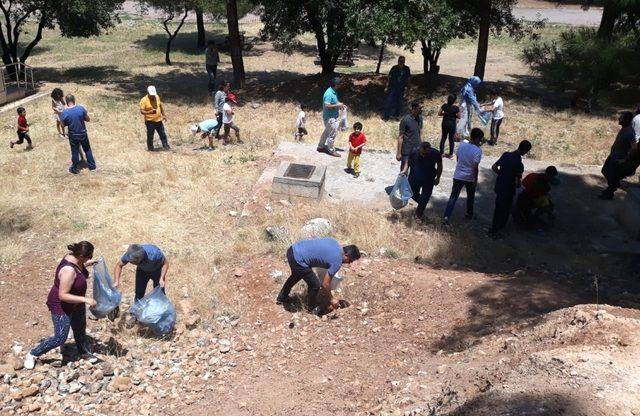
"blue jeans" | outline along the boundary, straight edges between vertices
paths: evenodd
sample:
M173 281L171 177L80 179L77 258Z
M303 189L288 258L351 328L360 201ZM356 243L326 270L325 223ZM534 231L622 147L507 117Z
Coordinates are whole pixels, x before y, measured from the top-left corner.
M153 288L159 286L160 279L161 275L161 267L153 271L145 271L138 267L136 268L135 283L135 297L134 301L138 301L140 299L144 297L149 280L153 281ZM162 290L164 294L164 287Z
M215 91L215 82L217 75L217 65L205 65L206 67L206 71L208 75L208 91L211 92Z
M30 352L34 356L40 356L53 349L64 345L70 329L73 329L74 337L79 354L90 353L90 349L87 342L86 335L86 312L85 305L81 303L71 315L51 315L54 328L54 335L44 340Z
M69 171L73 173L77 173L78 171L77 166L80 160L79 153L81 146L86 156L88 167L91 171L96 169L96 164L92 152L89 141L88 136L84 135L84 136L69 137L69 141L71 150L71 154L72 164Z
M476 182L465 181L454 178L453 185L450 197L448 201L444 215L445 218L450 218L453 211L458 198L463 187L465 188L467 196L467 216L473 216L476 185Z
M385 99L384 114L384 118L387 119L392 116L395 117L399 116L401 109L403 101L404 95L404 89L400 89L398 90L390 88L388 93Z
M154 141L154 133L157 131L161 141L163 148L168 149L170 148L166 134L164 129L164 125L162 121L157 122L151 121L145 121L147 132L147 147L149 151L154 149L153 139Z

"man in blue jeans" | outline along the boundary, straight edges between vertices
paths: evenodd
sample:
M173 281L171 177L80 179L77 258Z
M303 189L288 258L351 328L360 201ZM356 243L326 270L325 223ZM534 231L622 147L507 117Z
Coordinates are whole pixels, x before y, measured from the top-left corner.
M293 244L287 251L287 258L291 271L291 275L284 284L277 298L276 303L281 304L291 302L289 294L294 285L303 279L308 286L308 303L309 309L314 309L321 286L329 296L329 304L336 310L339 306L339 300L331 298L331 281L343 264L348 264L360 258L360 251L356 245L341 246L338 241L332 238L318 238L320 239L301 240ZM312 267L324 268L328 271L320 282Z
M85 122L91 121L86 109L80 105L76 105L76 101L74 95L66 95L67 108L60 114L60 120L64 125L68 127L68 134L71 151L72 164L69 168L69 172L73 174L79 174L78 165L80 158L79 152L81 146L86 156L88 167L90 171L96 170L96 165L89 142Z
M161 286L164 293L166 285L166 277L169 266L169 263L164 254L157 246L150 244L131 244L116 265L114 275L114 285L119 288L122 269L127 263L136 264L135 297L135 301L144 297L149 280L153 281L153 287Z
M462 189L464 186L467 196L467 209L465 218L472 219L474 214L474 208L475 192L478 180L479 166L482 157L481 142L484 135L483 131L478 128L472 128L470 135L470 139L461 143L457 151L457 163L454 175L452 191L445 210L443 221L444 225L448 225L456 203Z

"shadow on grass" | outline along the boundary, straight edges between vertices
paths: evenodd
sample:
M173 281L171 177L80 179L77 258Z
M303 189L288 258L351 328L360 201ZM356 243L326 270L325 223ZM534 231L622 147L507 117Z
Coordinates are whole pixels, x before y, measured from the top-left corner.
M91 65L66 69L62 69L46 67L39 67L34 70L34 77L40 82L58 83L63 84L67 82L71 82L88 85L99 83L103 84L110 83L117 83L130 76L129 72L123 71L112 65L98 66Z
M204 60L204 49L197 47L197 32L180 32L173 40L171 46L171 52L177 52L189 55L202 55ZM168 36L164 33L154 34L142 39L135 41L136 46L149 50L155 50L160 54L164 54L166 47ZM207 41L211 40L215 41L220 51L225 53L229 52L226 32L216 30L212 32L208 31L205 38ZM247 36L245 39L243 54L246 56L258 56L263 53L256 50L255 46L260 43L258 38Z

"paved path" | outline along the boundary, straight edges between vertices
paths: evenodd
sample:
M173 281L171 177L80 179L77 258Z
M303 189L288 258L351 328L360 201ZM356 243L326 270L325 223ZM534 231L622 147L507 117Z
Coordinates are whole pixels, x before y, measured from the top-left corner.
M528 20L533 20L546 19L547 22L574 25L598 26L602 12L602 8L592 8L585 10L573 7L542 7L538 8L524 7L514 7L514 16ZM127 0L123 3L122 11L128 14L148 18L158 19L163 17L163 12L151 7L147 8L145 12L141 14L137 1ZM252 23L259 22L259 16L251 13L240 19L240 23ZM195 21L195 13L190 12L187 21ZM206 21L212 20L205 16Z
M595 7L584 10L577 8L558 7L548 8L536 8L514 7L514 15L519 18L523 18L526 20L533 21L543 19L549 23L564 24L578 26L598 26L600 22L602 14L602 9Z

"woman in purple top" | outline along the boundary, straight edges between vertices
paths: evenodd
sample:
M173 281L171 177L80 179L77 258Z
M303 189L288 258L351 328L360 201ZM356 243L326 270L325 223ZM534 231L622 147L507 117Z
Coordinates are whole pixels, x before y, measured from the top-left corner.
M65 342L70 329L72 328L78 351L83 358L93 363L98 360L89 350L86 338L86 310L85 305L96 306L96 300L86 297L88 273L86 266L95 264L98 260L92 260L94 248L87 240L67 246L69 252L61 261L57 267L54 277L54 282L47 299L46 303L51 313L54 329L54 335L46 339L28 353L23 366L27 369L33 369L38 357L55 348L62 346Z

